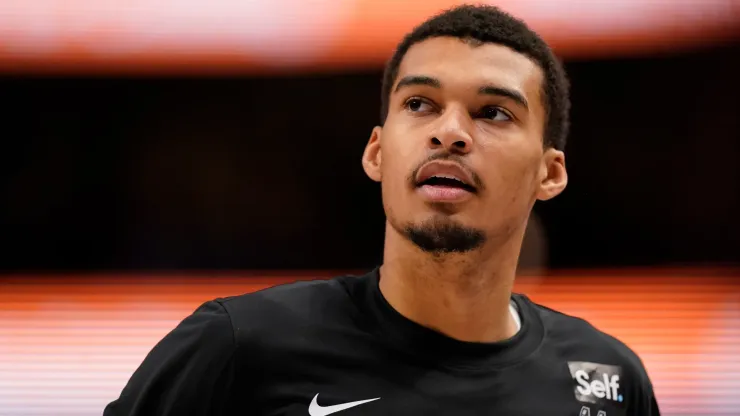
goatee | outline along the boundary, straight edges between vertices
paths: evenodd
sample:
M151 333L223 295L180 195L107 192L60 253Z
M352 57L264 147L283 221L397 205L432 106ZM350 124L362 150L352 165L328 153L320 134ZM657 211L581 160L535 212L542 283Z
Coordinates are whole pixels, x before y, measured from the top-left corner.
M403 228L403 234L412 242L425 252L432 254L461 253L469 252L482 246L486 239L483 231L471 227L467 227L446 217L442 218L436 216L417 224L409 224Z

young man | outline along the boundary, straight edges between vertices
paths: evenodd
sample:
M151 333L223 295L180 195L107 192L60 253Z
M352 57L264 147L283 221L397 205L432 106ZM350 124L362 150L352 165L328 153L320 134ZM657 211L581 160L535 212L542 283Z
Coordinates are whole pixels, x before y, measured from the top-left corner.
M659 414L651 383L638 357L625 345L580 320L535 304L523 296L511 292L526 223L535 201L553 199L568 183L563 150L568 124L568 85L562 68L545 43L521 22L493 7L463 6L440 14L418 27L402 41L386 69L383 88L382 126L374 127L361 161L369 178L380 183L387 221L383 265L364 276L292 284L204 304L154 347L118 398L105 409L105 415L372 415L655 416Z

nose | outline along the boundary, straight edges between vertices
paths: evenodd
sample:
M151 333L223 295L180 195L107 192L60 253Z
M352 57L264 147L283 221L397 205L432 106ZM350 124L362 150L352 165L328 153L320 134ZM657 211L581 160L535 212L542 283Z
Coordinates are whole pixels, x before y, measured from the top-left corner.
M445 149L452 153L463 154L470 153L472 146L472 139L468 129L470 118L466 111L447 109L449 110L438 119L439 123L432 133L428 144L430 149Z

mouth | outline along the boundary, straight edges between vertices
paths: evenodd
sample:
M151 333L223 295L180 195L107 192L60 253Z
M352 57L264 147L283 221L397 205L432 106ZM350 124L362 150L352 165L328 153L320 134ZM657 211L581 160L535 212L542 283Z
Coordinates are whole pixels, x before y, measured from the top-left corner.
M443 175L441 174L432 176L421 182L417 184L417 187L427 186L445 188L456 189L460 189L472 193L476 193L476 188L463 181L462 179L449 175Z
M463 167L455 163L433 162L424 166L418 173L416 180L416 188L423 198L433 203L446 202L460 202L469 198L477 192L477 188L473 185L472 175L467 172Z

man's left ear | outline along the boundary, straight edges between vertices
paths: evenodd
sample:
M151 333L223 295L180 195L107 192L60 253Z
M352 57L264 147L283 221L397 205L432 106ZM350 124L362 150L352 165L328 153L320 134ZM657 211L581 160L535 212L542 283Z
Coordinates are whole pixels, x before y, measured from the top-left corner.
M540 170L540 179L539 189L537 193L537 199L543 201L548 200L560 194L566 187L568 179L565 163L565 157L564 152L553 148L548 148L543 155Z

